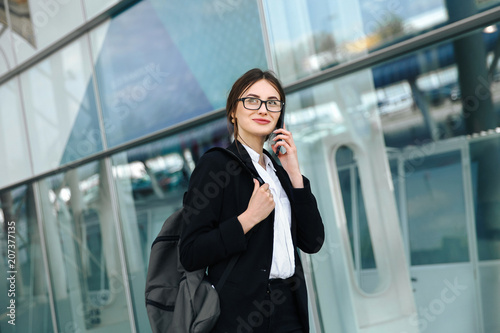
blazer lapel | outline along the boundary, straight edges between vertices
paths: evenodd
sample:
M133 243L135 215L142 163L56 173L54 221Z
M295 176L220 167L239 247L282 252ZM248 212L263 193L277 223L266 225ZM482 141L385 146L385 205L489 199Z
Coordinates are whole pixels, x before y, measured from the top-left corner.
M281 184L287 195L290 199L292 196L292 189L293 187L287 173L286 172L280 164L278 164L274 157L268 151L264 149L264 153L269 157L273 164L276 171L277 176L281 183Z
M265 149L262 151L269 157L272 162L279 180L280 180L281 184L289 198L293 197L292 196L292 185L287 173L276 161L274 157ZM231 151L241 158L245 165L249 167L253 171L257 174L258 173L246 149L236 140L226 148Z
M245 165L257 175L258 175L258 173L251 159L251 158L245 148L236 140L226 148L238 156L243 161Z

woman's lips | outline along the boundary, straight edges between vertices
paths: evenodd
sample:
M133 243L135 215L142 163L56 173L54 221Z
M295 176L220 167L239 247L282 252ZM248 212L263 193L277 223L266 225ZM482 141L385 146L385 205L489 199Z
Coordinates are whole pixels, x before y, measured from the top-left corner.
M260 124L266 124L270 123L270 120L263 119L257 118L252 120Z

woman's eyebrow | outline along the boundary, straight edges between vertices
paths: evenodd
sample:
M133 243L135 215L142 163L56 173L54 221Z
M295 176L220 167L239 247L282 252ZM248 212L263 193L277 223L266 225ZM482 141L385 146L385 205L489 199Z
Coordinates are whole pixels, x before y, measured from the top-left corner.
M249 94L245 97L251 97L260 98L260 96L256 94ZM275 96L271 96L267 99L270 100L274 99L279 100L279 98Z

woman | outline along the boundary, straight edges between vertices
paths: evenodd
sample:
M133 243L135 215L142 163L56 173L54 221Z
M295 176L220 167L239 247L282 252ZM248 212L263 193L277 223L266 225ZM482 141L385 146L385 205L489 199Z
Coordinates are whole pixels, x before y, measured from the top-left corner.
M296 147L291 133L284 128L276 128L284 117L285 94L279 81L271 72L253 68L235 82L228 97L226 109L228 122L234 131L234 143L227 148L239 156L247 166L260 176L265 182L262 186L247 172L241 168L224 152L214 151L202 156L191 176L188 190L184 203L190 213L180 244L180 259L186 270L195 270L208 267L208 279L216 285L232 257L240 255L220 292L221 314L213 332L241 333L246 332L259 332L288 333L309 332L306 286L299 256L296 247L307 253L315 253L322 247L324 236L324 227L308 179L300 174ZM281 167L263 147L271 133L275 133L273 150L281 163ZM279 147L285 147L286 153L279 152Z

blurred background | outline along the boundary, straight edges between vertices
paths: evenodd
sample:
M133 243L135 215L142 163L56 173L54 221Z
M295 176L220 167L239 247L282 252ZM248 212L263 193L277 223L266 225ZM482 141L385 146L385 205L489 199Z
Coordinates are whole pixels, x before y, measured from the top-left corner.
M194 1L166 0L0 0L0 254L0 332L151 332L144 304L144 286L150 247L164 220L181 205L190 175L201 155L210 147L230 144L225 116L225 100L234 80L253 67L274 70L283 82L287 96L285 123L297 142L302 171L311 181L326 227L325 247L316 255L303 257L309 291L311 332L427 332L500 333L500 97L500 0L321 0L204 0ZM8 324L8 231L7 222L16 221L16 326Z

